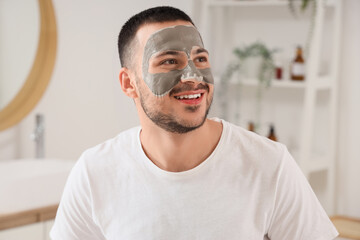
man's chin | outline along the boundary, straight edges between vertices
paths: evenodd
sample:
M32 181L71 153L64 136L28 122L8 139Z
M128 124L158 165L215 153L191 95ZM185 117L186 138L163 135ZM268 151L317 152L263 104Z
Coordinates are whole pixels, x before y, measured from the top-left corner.
M205 122L207 117L206 115L201 118L197 119L192 118L188 120L184 120L184 119L180 122L175 123L171 123L172 129L173 130L175 130L171 132L176 133L183 134L188 133L200 128Z
M185 134L193 131L199 128L203 125L205 121L203 121L197 124L193 123L189 124L183 124L172 122L165 126L159 126L163 128L163 129L172 133L181 134Z
M185 107L185 111L192 113L194 113L198 111L199 111L201 106L199 105L195 105L197 106L187 106Z

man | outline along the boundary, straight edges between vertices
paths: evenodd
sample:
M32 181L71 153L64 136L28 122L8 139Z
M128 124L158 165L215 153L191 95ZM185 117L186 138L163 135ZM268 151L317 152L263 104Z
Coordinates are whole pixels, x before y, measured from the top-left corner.
M189 17L180 10L169 7L157 7L142 12L132 17L123 27L119 36L119 51L122 67L119 77L122 89L126 95L134 100L142 126L123 132L113 139L88 150L83 154L70 174L51 234L52 239L185 239L223 239L322 240L333 239L337 233L296 164L284 146L250 132L219 119L208 119L207 114L211 105L214 89L208 53L204 47L199 33Z

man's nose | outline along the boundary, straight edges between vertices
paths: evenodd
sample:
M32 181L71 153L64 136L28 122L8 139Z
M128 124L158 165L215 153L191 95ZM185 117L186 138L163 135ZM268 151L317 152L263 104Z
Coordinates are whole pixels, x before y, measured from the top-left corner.
M196 83L201 82L203 81L203 77L197 69L193 62L190 59L188 63L188 64L184 70L183 73L181 77L181 82L184 83L190 83L188 82Z
M183 78L182 76L181 81L183 83L199 83L203 81L203 77L201 76L193 75L191 76Z

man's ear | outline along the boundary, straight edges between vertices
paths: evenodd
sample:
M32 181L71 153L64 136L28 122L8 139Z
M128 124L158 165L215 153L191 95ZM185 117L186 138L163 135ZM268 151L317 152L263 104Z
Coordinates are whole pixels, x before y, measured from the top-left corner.
M130 74L129 69L128 69L124 67L120 69L119 78L120 84L123 91L127 96L133 98L137 98L138 96L136 89L135 80L136 79L132 79Z

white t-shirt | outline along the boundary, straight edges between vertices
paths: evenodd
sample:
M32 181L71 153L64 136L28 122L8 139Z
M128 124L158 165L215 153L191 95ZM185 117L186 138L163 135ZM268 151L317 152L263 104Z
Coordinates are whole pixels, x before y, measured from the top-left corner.
M141 128L137 127L126 131L114 138L84 152L69 176L50 236L54 240L71 240L76 239L87 240L96 239L119 240L194 240L198 239L211 240L262 240L266 239L277 240L329 240L337 237L337 232L318 201L307 181L284 145L272 141L222 120L223 130L221 138L215 150L206 160L193 169L182 172L167 172L157 167L143 152L139 136Z

